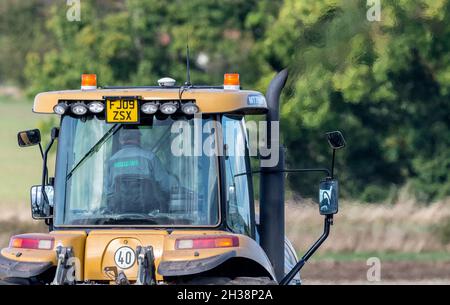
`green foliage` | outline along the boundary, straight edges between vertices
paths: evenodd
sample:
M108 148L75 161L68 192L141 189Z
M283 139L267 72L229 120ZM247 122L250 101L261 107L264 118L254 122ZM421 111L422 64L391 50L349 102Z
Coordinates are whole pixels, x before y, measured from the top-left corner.
M313 140L328 130L339 129L346 135L349 146L338 158L338 174L342 181L342 190L345 195L369 201L381 201L389 197L390 184L402 184L412 178L418 197L426 201L450 195L449 186L449 117L450 111L447 79L449 58L448 27L450 11L448 1L384 1L382 7L382 19L380 23L369 23L366 18L366 7L358 1L343 1L334 6L335 1L303 1L287 0L282 7L274 31L270 32L265 42L267 59L276 70L290 64L292 73L289 93L282 110L284 139L289 149L289 164L299 166L327 161L329 153L324 145ZM300 178L291 179L291 186L299 186Z
M45 28L44 20L48 6L44 0L29 0L25 1L15 0L1 0L0 6L0 82L13 83L24 85L26 81L23 71L25 66L25 58L28 52L33 51L39 53L45 52L52 45Z
M446 218L443 222L435 226L434 230L437 235L440 239L443 244L445 245L450 244L450 218Z
M341 181L342 196L377 202L394 197L399 186L411 182L412 189L421 201L430 201L450 195L450 30L450 3L446 0L382 0L380 22L369 22L366 17L367 10L366 1L306 0L233 0L221 1L199 0L166 2L154 0L82 0L81 22L68 22L66 1L51 3L44 0L5 0L0 7L1 26L0 49L0 81L11 80L24 85L31 95L41 91L78 88L81 73L97 73L100 85L154 85L159 77L172 76L182 84L185 80L186 41L191 47L192 79L194 83L221 84L224 72L239 71L244 87L264 91L277 70L290 67L290 79L283 99L281 124L284 143L288 147L288 167L328 166L330 159L330 152L322 135L327 131L342 129L349 146L337 155L337 174ZM289 175L289 186L296 192L313 192L320 177Z
M192 79L197 83L221 83L224 71L247 71L243 80L244 85L255 83L259 76L259 69L253 65L256 59L252 51L254 41L250 31L246 29L245 18L258 1L240 0L213 2L207 0L163 2L155 0L150 1L134 0L125 1L121 10L112 12L100 17L103 7L96 7L95 2L86 0L82 3L81 22L68 22L65 14L66 10L65 3L53 5L47 25L58 47L40 56L32 52L28 54L25 74L31 86L30 93L63 88L76 88L79 84L79 77L82 72L96 72L101 85L154 85L161 76L170 75L182 83L185 79L186 44L189 40L192 55L206 54L209 64L196 64L195 58L190 58L193 62ZM252 23L247 26L256 31L257 25Z

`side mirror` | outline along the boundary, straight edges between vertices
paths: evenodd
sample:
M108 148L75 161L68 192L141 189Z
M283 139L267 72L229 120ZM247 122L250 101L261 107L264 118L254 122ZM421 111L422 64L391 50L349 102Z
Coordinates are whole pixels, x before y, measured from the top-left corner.
M334 131L326 133L327 139L329 144L333 150L339 149L345 147L346 145L345 139L340 131Z
M49 185L45 186L45 193L47 198L44 196L41 185L36 185L31 187L30 195L31 199L31 203L32 219L46 219L52 217L50 208L53 207L54 190L53 186Z
M320 215L332 215L338 213L338 181L333 179L327 179L320 182L319 191L319 199Z
M32 130L22 131L18 133L17 137L18 139L18 145L21 147L26 147L36 145L40 143L41 141L41 137L39 129L34 129Z

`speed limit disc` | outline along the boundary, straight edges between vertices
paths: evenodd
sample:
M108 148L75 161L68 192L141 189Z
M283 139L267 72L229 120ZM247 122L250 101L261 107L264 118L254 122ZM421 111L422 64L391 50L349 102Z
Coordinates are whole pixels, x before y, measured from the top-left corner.
M121 269L127 269L131 268L134 264L136 259L136 256L134 250L129 247L125 246L123 246L116 251L115 254L114 258L116 266Z

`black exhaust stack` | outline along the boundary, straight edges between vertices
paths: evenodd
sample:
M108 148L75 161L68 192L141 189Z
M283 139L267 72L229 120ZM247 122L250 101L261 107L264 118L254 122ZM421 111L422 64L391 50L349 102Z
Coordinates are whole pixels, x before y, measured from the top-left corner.
M281 92L285 85L288 77L288 72L285 68L273 78L266 93L266 98L268 106L268 112L266 117L267 125L267 146L270 147L272 139L276 139L276 144L279 151L279 157L278 164L272 167L261 167L260 186L260 233L261 245L268 256L274 268L278 282L284 277L284 267L285 259L284 255L285 241L284 189L284 158L285 153L284 149L279 142L280 136L279 131L271 130L271 122L275 121L279 122L280 98Z

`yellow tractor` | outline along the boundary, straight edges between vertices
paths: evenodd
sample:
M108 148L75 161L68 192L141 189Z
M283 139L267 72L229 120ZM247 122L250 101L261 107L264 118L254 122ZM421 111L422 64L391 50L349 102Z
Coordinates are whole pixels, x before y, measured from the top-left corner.
M338 181L333 178L334 152L346 144L339 131L327 133L327 139L333 150L332 168L284 169L284 150L279 141L279 98L288 76L287 70L282 70L272 81L265 96L257 91L241 90L238 74L226 74L222 86L197 86L187 82L178 87L172 78L159 79L158 86L134 87L98 87L96 74L83 74L80 90L44 92L35 97L33 109L34 113L53 113L60 117L60 126L52 129L49 144L42 150L40 131L36 129L17 133L20 147L39 145L43 159L42 181L31 189L32 218L44 220L50 232L23 234L11 237L9 246L0 251L0 282L4 284L128 284L147 285L170 284L300 284L300 269L327 237L338 206ZM324 172L324 177L319 186L319 209L325 220L323 234L299 261L292 246L285 236L284 205L284 181L286 172L302 173L311 171ZM259 124L259 141L246 127L245 115L263 115L265 119ZM58 144L54 176L50 177L47 167L48 152L56 140ZM260 175L260 206L256 213L252 178L256 174ZM260 169L251 171L250 156L259 157Z

